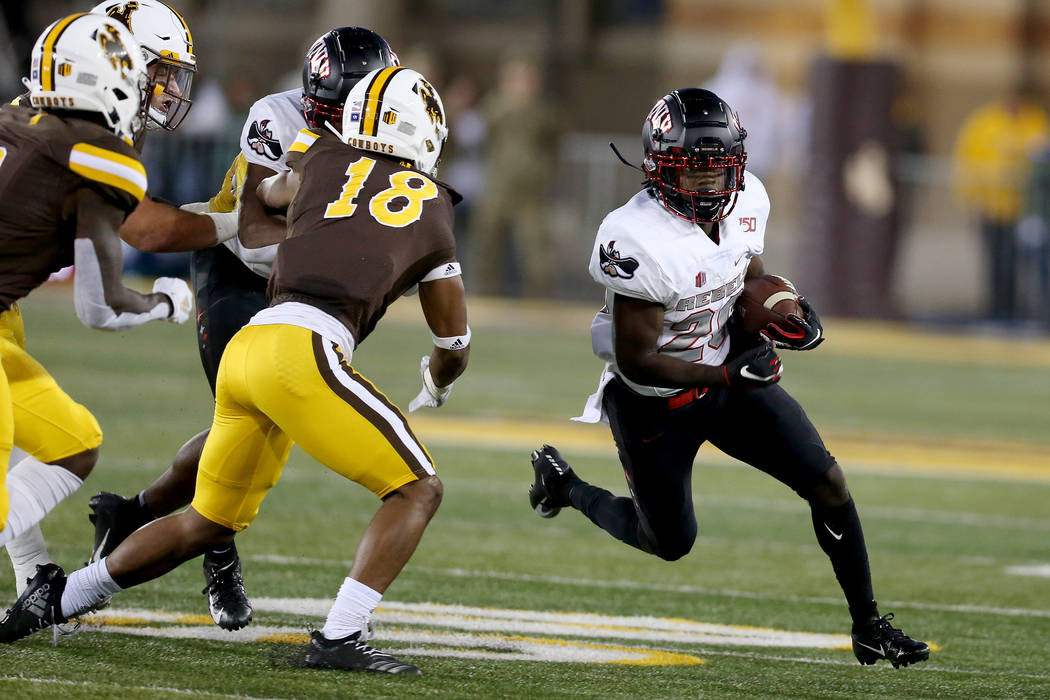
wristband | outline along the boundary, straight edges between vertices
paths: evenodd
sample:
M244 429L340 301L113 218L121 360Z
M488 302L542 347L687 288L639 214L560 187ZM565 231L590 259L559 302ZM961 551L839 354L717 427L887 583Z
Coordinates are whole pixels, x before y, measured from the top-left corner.
M238 228L238 212L205 212L202 214L212 219L215 228L216 236L216 243L220 244L237 236Z

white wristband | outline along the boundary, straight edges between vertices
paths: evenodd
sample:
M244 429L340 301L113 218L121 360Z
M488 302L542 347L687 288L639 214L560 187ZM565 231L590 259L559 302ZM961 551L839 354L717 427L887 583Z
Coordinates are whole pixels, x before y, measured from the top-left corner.
M466 349L469 345L471 337L471 331L468 325L465 335L459 336L439 337L431 333L433 343L436 347L448 350L461 350Z
M217 244L220 244L237 236L238 228L238 212L204 212L204 215L212 219L215 227Z

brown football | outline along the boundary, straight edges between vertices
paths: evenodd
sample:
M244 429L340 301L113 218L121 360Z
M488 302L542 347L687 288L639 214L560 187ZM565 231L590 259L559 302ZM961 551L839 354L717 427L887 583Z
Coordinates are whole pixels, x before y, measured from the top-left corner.
M797 302L798 294L793 284L785 278L775 275L768 274L763 276L746 280L741 296L736 300L733 313L741 329L747 333L756 334L771 323L783 320L787 314L796 314L802 317L802 310Z

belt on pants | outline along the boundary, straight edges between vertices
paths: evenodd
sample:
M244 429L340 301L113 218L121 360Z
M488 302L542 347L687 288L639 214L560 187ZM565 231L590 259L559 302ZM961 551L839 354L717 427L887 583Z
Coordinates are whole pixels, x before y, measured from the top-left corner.
M669 410L674 410L685 406L703 397L708 391L708 387L691 389L675 395L668 398L667 403Z

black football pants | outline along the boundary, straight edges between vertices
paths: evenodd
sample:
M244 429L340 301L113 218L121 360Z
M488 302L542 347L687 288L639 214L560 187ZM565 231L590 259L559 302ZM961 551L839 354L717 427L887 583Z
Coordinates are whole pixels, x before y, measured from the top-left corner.
M835 462L799 404L779 385L754 389L715 388L681 406L664 398L637 395L618 377L609 383L602 398L632 497L618 499L602 489L588 485L571 489L573 505L619 540L670 561L680 558L690 551L698 530L692 499L691 477L693 461L702 443L708 441L728 455L761 470L787 485L805 498Z
M198 346L203 367L214 395L218 369L224 349L235 334L259 311L268 306L266 290L268 280L247 268L225 245L220 245L193 252L191 264L191 279L196 297Z

